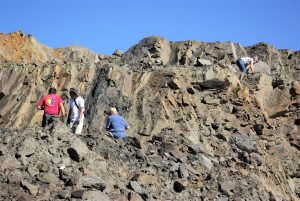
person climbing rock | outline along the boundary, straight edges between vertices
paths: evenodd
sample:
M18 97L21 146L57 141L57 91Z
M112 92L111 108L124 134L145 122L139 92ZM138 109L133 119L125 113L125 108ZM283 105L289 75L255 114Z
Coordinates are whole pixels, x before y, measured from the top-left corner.
M123 117L119 115L116 108L110 108L110 114L107 119L106 122L106 130L113 134L115 138L124 138L126 135L126 130L129 129L129 126L126 122Z
M69 125L73 133L74 132L76 134L80 134L82 131L84 118L85 106L84 107L85 102L83 98L80 95L77 89L73 88L70 88L69 92L71 97L69 104L70 110L69 108L68 121Z
M252 56L254 57L242 57L237 60L236 63L241 71L244 73L249 74L249 70L251 70L252 74L254 73L253 66L254 64L258 62L258 57L256 56Z
M38 101L38 105L37 109L42 110L44 110L44 113L42 123L42 127L45 127L53 123L53 124L57 122L59 118L60 110L62 114L62 116L65 116L65 111L62 99L61 97L56 95L56 89L52 87L53 88L50 88L48 92L49 94L45 96Z

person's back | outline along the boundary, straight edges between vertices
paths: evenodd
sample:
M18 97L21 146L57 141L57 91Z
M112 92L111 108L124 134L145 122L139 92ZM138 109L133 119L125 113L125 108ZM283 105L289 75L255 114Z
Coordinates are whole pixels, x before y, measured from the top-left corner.
M62 101L61 97L54 94L48 94L41 99L38 104L39 105L44 107L44 112L47 114L57 116L59 115L59 105Z
M254 73L253 66L253 65L258 62L258 57L256 56L252 56L254 57L242 57L237 60L236 63L241 71L248 74L249 72L250 69L252 73Z
M253 59L250 57L241 57L240 59L247 65L251 64L252 61L253 63Z
M123 117L118 114L117 113L115 108L112 108L111 110L112 114L107 118L106 127L107 130L112 133L115 137L120 138L124 138L126 135L126 129L130 128L126 122Z
M58 121L58 118L61 110L63 116L65 116L65 112L63 104L63 102L60 96L56 95L56 89L52 87L52 88L49 89L49 94L45 96L38 101L38 106L37 108L41 110L43 109L44 111L42 126L44 127L52 123L54 123Z

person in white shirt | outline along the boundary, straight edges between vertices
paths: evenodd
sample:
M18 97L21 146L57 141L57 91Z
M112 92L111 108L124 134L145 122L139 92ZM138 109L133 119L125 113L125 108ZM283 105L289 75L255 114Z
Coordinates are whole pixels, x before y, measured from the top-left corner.
M258 62L258 57L256 56L252 56L254 57L242 57L237 60L236 63L242 72L247 73L245 74L249 74L249 70L251 70L252 74L254 73L253 66L254 64Z
M73 88L70 88L70 94L71 98L69 103L70 109L69 108L68 122L70 126L70 127L75 134L79 134L82 132L84 116L85 106L84 107L85 102L83 98L80 95L77 89Z

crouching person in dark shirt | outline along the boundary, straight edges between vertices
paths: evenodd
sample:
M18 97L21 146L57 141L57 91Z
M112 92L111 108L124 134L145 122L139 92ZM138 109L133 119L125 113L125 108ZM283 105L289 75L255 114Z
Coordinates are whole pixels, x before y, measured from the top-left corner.
M126 135L126 130L129 129L128 123L125 121L123 117L119 115L116 108L110 108L110 114L107 119L106 122L106 130L113 134L115 138L124 138Z

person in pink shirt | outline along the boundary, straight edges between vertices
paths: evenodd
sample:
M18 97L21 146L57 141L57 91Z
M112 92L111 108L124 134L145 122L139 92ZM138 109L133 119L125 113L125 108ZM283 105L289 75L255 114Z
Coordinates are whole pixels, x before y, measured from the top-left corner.
M65 111L64 107L63 102L60 96L56 95L56 89L52 87L52 88L49 89L49 94L45 96L38 101L38 107L36 107L40 110L44 110L43 120L42 123L42 127L45 127L50 124L57 122L61 110L62 115L65 116Z

